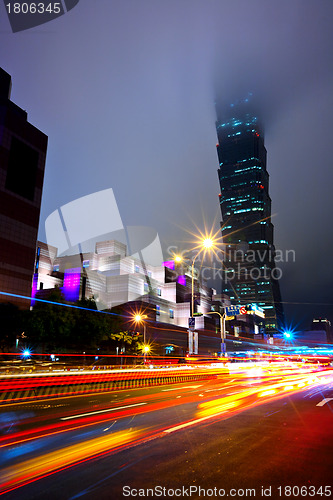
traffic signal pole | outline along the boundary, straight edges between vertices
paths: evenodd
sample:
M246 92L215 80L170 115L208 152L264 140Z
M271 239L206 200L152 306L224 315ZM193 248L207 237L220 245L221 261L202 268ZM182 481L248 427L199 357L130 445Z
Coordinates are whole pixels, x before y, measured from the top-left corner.
M222 355L223 357L226 353L225 333L225 311L222 315L220 312L216 311L210 311L212 312L207 312L203 314L218 314L220 318L220 325L221 345L221 349Z

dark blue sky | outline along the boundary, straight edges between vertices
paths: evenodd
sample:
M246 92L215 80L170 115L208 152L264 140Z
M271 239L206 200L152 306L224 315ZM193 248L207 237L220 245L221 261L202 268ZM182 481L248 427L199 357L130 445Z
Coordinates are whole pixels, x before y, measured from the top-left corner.
M284 301L302 303L287 308L289 322L302 320L306 327L313 315L333 317L332 217L332 91L333 85L332 36L333 3L329 0L251 0L80 0L79 4L67 14L43 26L15 34L11 33L4 6L0 3L0 65L13 76L12 100L28 112L29 120L49 136L49 144L41 216L40 238L44 238L44 220L56 208L77 198L108 187L113 188L124 225L152 226L157 230L165 247L174 244L184 247L184 229L195 230L193 220L200 227L220 220L219 210L214 99L216 95L226 98L252 90L260 100L266 124L266 142L276 248L296 250L296 262L284 266L281 287Z

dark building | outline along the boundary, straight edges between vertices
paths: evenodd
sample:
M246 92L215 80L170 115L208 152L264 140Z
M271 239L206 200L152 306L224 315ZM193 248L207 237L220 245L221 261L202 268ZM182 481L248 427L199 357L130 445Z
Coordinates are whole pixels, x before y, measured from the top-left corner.
M326 337L327 343L333 343L333 334L331 322L326 318L314 318L312 321L311 331L322 331L326 333Z
M233 303L245 304L256 303L265 310L266 333L273 333L283 326L283 315L279 285L279 270L275 268L275 249L273 243L273 226L271 220L271 200L269 194L269 176L266 166L266 151L262 126L252 109L251 96L243 100L217 109L217 120L216 124L218 139L217 150L219 162L218 172L221 191L219 198L222 216L221 228L225 249L225 270L222 291L230 296Z
M0 291L4 293L0 295L0 302L15 302L22 306L28 307L31 303L26 300L16 300L5 293L31 296L32 283L34 271L35 253L41 201L47 145L47 136L27 121L27 113L10 100L11 86L11 76L0 68Z

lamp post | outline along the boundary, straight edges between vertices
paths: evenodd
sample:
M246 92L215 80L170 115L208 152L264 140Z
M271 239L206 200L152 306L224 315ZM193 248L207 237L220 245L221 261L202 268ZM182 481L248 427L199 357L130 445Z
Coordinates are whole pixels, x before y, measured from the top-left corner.
M191 261L191 296L190 317L193 318L195 313L194 312L194 265L197 258L201 252L216 248L216 240L214 236L209 235L205 237L200 240L200 244L196 247L200 249L198 250L193 259L187 259ZM175 256L175 262L180 263L185 259L181 256ZM188 332L189 334L189 338L188 342L190 347L190 338L192 334L192 330L190 328ZM223 330L223 325L221 326L222 330Z
M150 349L149 345L146 344L146 322L143 320L145 319L149 316L146 315L138 314L136 314L133 319L137 323L143 324L143 337L144 335L143 349L142 349L144 356L144 364L146 361L146 356Z
M225 336L225 311L222 315L220 312L216 311L210 311L203 314L218 314L220 318L220 325L221 345L221 349L222 355L225 355L226 351Z
M192 259L191 266L191 309L190 313L191 317L193 317L194 311L194 265L195 261L199 254L200 254L201 250L195 255L196 256Z
M143 349L144 359L144 366L146 363L146 356L150 351L150 347L148 345L144 345Z
M194 310L194 265L195 261L198 256L203 250L207 250L213 247L214 243L213 239L209 238L205 238L202 242L202 246L199 250L195 256L192 261L191 270L192 281L191 285L191 315L193 318Z
M209 237L207 237L201 241L201 247L194 257L191 261L191 308L190 313L191 317L193 317L194 311L194 266L196 258L197 258L202 251L207 250L211 248L215 245L215 243L213 239ZM179 263L183 261L184 259L183 257L179 256L175 256L175 262Z

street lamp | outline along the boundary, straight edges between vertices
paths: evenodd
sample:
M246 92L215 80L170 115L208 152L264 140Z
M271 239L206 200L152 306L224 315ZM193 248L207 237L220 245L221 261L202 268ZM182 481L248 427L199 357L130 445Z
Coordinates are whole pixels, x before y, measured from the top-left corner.
M201 241L199 250L196 254L193 259L189 259L191 260L191 312L190 310L191 317L193 317L194 311L194 266L196 258L199 256L202 251L208 250L215 246L215 240L209 237L206 237ZM184 260L186 260L181 256L177 256L177 254L174 258L175 263L180 263Z
M194 268L195 262L200 253L204 252L204 257L206 252L207 251L212 250L214 251L217 247L217 232L215 235L211 233L205 236L201 232L201 237L198 244L195 248L197 252L192 259L183 257L178 255L174 255L174 263L180 263L185 260L189 260L191 263L191 304L190 317L193 318L195 313L194 312ZM221 335L224 340L224 326L222 323L221 330ZM190 344L191 329L189 325L189 346ZM221 343L224 345L224 342Z
M192 261L191 272L192 277L191 290L191 315L193 318L194 310L194 265L195 261L198 256L203 250L207 250L211 248L214 244L214 241L210 238L205 238L202 242L202 246L199 250L195 256Z
M141 314L137 313L139 314L135 314L133 319L136 323L143 324L144 339L144 343L142 351L143 351L144 357L144 362L146 358L146 354L150 351L150 349L149 345L146 344L146 322L143 320L149 317L146 315Z

